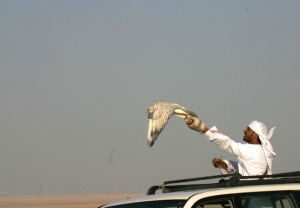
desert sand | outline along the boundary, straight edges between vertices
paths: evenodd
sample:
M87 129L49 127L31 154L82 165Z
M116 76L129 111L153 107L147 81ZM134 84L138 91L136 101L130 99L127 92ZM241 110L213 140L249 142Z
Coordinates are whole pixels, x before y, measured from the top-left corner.
M104 204L122 199L130 198L137 196L141 196L141 194L85 194L83 195L51 195L31 196L0 196L0 208L80 208L96 208Z

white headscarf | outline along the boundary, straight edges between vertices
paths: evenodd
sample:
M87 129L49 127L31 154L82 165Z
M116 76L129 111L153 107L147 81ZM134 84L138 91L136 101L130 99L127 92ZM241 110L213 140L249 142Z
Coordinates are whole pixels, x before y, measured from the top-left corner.
M269 140L272 136L275 129L275 127L273 127L267 134L267 128L265 124L261 122L257 121L252 121L248 126L257 134L258 134L260 139L263 150L268 164L270 171L272 168L272 161L276 154L273 150L273 148Z

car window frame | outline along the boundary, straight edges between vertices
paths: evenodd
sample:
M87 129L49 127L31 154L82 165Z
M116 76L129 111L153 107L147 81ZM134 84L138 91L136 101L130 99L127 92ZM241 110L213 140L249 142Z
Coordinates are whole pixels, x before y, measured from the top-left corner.
M192 208L196 208L196 204L197 205L203 201L203 202L219 200L224 199L231 199L233 204L233 207L237 207L235 205L236 203L235 194L226 194L222 195L219 195L206 197L198 200L195 202L194 203L191 207Z

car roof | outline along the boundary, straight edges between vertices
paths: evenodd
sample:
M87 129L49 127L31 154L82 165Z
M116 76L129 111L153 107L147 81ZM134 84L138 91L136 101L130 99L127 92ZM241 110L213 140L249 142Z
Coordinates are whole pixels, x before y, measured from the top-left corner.
M118 201L107 204L107 206L114 206L116 205L133 203L140 202L150 201L169 200L186 200L195 194L202 192L208 191L209 190L201 189L203 190L185 191L169 193L161 193L159 194L142 196L131 198ZM103 208L106 207L106 206L103 206Z
M281 184L300 183L300 170L295 172L281 173L270 175L245 176L243 176L237 173L224 175L207 176L203 177L183 179L168 181L163 182L162 185L155 185L149 188L147 194L148 195L156 194L156 190L162 190L163 193L191 190L207 189L233 187L248 186L274 184ZM215 180L217 179L220 181L216 182L211 182L211 180Z
M187 200L193 197L197 200L202 197L204 198L212 196L232 194L241 193L245 193L269 191L275 191L296 190L300 190L300 184L294 183L289 184L279 184L263 185L259 185L239 187L219 188L209 189L205 189L189 191L183 191L168 193L163 193L152 195L141 196L122 200L110 203L102 207L108 207L125 204L150 201L171 200ZM190 200L192 201L188 203L193 203L194 200Z

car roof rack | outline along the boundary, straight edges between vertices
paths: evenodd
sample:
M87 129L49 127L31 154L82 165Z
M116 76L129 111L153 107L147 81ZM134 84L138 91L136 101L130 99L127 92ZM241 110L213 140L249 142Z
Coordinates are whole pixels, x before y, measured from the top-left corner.
M154 195L157 190L162 190L162 193L166 193L180 191L195 190L213 188L223 188L228 187L247 186L256 185L277 184L300 183L300 170L295 172L291 172L281 173L271 175L249 176L243 176L239 174L235 173L236 174L219 175L202 177L176 180L168 181L163 182L163 184L159 186L158 185L150 187L147 192L147 195ZM196 181L205 181L206 183L196 184L185 184L189 182L194 182ZM212 183L207 183L208 180L212 180L213 179L219 179L219 181ZM257 179L255 180L248 180L250 179ZM175 185L169 185L171 184L177 184Z

